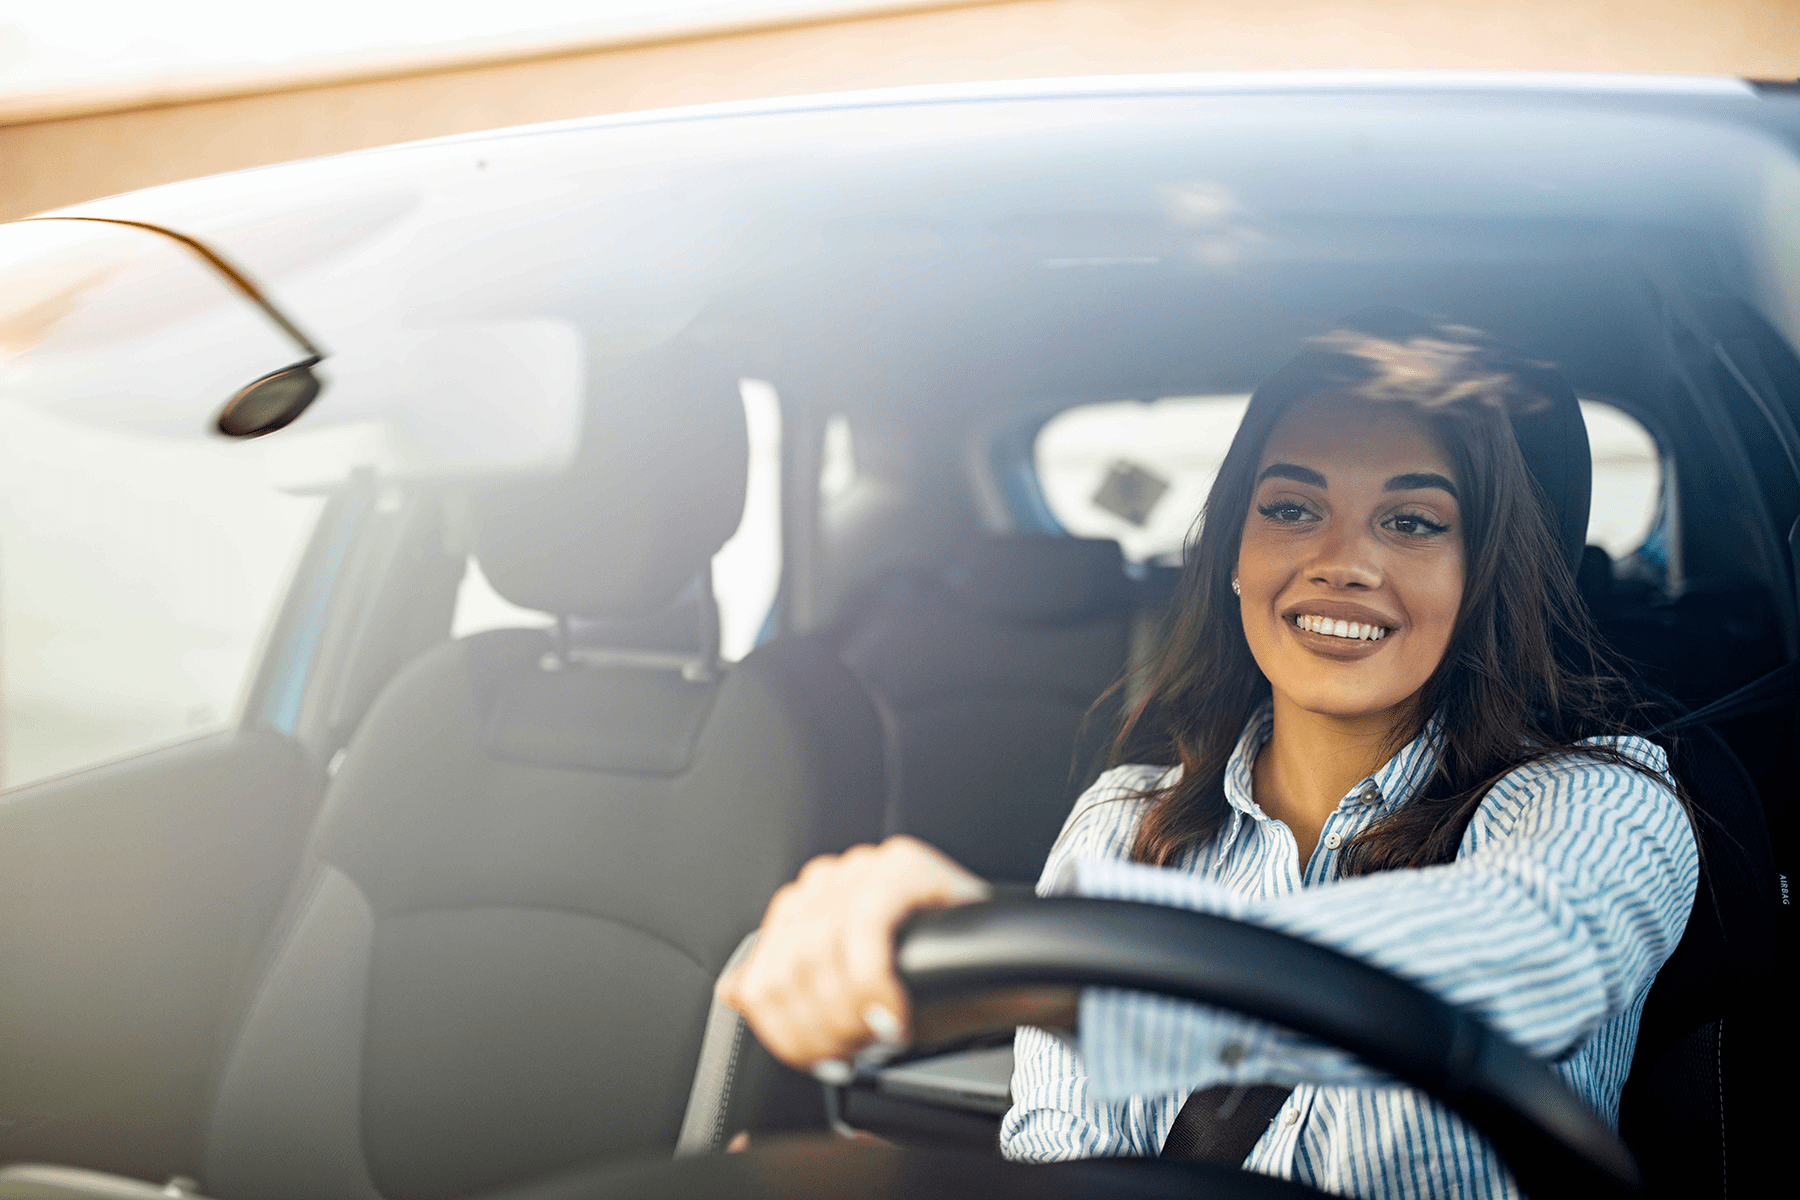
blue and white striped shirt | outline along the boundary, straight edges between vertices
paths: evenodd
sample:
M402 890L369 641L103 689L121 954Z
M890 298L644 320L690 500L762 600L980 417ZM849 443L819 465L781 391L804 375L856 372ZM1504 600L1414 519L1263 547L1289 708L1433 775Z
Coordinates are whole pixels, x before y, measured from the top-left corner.
M1038 890L1168 903L1233 916L1360 957L1477 1014L1541 1058L1599 1113L1614 1124L1647 990L1682 934L1695 894L1699 862L1689 822L1669 786L1623 766L1571 756L1531 764L1506 775L1479 804L1453 863L1338 880L1339 851L1353 836L1416 795L1437 765L1439 738L1429 729L1344 798L1324 824L1316 851L1304 866L1289 827L1267 816L1251 798L1251 768L1273 725L1267 705L1249 723L1227 767L1224 791L1232 811L1217 838L1160 869L1126 861L1145 802L1129 798L1165 775L1161 767L1123 766L1107 772L1078 800L1048 860ZM1049 1161L1108 1155L1156 1155L1185 1097L1198 1086L1272 1081L1298 1085L1243 1165L1353 1197L1512 1197L1518 1189L1484 1139L1426 1095L1377 1075L1346 1054L1266 1024L1169 998L1089 988L1081 996L1079 1047L1035 1027L1018 1030L1012 1107L1002 1127L1001 1150L1014 1160ZM1623 738L1611 744L1659 773L1667 770L1663 751L1641 738Z

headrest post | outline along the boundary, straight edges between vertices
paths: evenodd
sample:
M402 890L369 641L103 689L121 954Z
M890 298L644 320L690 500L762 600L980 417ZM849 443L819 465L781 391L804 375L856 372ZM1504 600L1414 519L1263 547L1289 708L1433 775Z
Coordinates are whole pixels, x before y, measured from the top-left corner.
M547 671L560 671L571 665L571 650L572 642L569 616L564 615L556 615L551 632L553 649L540 660L540 668Z
M721 615L714 590L712 567L710 560L700 571L697 583L699 591L696 605L698 628L698 653L692 663L683 669L683 676L697 682L707 682L717 679L722 672L721 649Z

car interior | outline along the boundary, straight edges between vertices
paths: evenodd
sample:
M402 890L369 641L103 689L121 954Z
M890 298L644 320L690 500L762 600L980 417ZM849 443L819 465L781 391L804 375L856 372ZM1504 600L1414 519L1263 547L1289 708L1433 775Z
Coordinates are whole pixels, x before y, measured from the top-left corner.
M0 810L0 979L0 1162L64 1164L229 1200L447 1200L636 1157L719 1149L728 1137L826 1129L826 1096L712 1011L711 988L776 890L812 856L899 832L920 836L995 882L1030 885L1077 794L1104 765L1115 722L1171 602L1176 560L1123 554L1119 540L1071 534L1048 499L1033 448L1047 422L1084 404L1240 395L1343 313L1386 303L1478 328L1560 369L1580 395L1629 415L1654 439L1662 479L1649 535L1629 554L1582 543L1593 476L1584 438L1545 447L1540 483L1575 543L1579 590L1605 635L1660 701L1645 730L1731 697L1800 657L1795 531L1800 529L1800 359L1695 248L1564 229L1538 242L1472 222L1368 236L1379 252L1242 264L1226 276L1106 267L1027 272L1010 260L938 261L877 287L855 258L826 278L808 264L727 296L658 346L594 359L579 453L555 479L395 488L358 476L332 494L292 579L238 729L16 789ZM1724 1195L1724 1181L1774 1170L1776 1114L1756 1099L1772 1053L1792 1051L1776 1001L1787 939L1785 884L1800 707L1772 691L1665 736L1696 809L1707 874L1685 939L1651 993L1619 1124L1650 1179L1673 1195ZM1011 1050L1002 1038L898 1061L845 1097L837 1118L904 1144L994 1147ZM740 381L766 380L780 397L780 587L751 652L726 662L710 565L743 516L750 451ZM458 590L471 559L522 624L452 637ZM834 436L855 448L847 480L820 488ZM1130 754L1167 756L1151 730Z

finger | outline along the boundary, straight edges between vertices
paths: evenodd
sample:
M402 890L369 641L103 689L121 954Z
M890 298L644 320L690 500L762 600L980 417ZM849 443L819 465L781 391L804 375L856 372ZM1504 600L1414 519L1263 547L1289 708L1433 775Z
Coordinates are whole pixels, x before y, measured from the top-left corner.
M804 1068L823 1058L847 1058L869 1041L869 1034L856 1015L857 1010L848 989L837 946L843 936L829 911L802 913L796 907L773 928L768 950L754 954L732 992L752 1027L776 1055L788 1064Z
M902 1045L909 1036L910 1019L908 999L893 967L893 933L910 908L909 897L891 889L859 897L848 915L843 944L843 968L848 984L849 1004L871 1040Z
M948 906L977 902L993 898L991 885L965 868L936 848L916 838L904 834L891 837L882 845L895 859L903 861L905 870L916 873L921 882L930 881L920 889L920 900L923 905Z
M873 1039L861 1016L862 1007L845 966L845 929L835 925L824 932L826 940L813 948L812 954L798 965L799 976L794 982L813 1028L813 1042L820 1058L849 1058Z
M873 1029L864 1016L869 1007L857 975L861 961L886 958L886 934L876 926L853 919L853 914L866 903L863 897L884 895L884 856L874 847L858 845L836 859L827 877L823 871L814 876L822 891L810 906L805 926L795 925L792 933L805 948L795 965L797 987L804 993L825 1057L849 1059L883 1034L892 1035L893 1018ZM891 1008L895 998L887 990L877 994L881 1003Z
M846 911L845 964L860 1019L874 1040L887 1044L903 1044L910 1035L909 1003L893 966L893 939L898 926L911 914L922 909L986 898L991 892L986 884L937 850L915 839L902 835L887 839L875 854L879 864L865 875L861 889Z

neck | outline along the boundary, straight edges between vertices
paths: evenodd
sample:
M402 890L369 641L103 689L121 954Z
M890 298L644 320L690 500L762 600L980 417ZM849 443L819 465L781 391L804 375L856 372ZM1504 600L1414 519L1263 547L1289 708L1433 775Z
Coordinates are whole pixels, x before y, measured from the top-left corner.
M1318 828L1356 784L1387 762L1411 718L1403 709L1349 717L1325 715L1301 709L1277 693L1274 698L1272 735L1254 763L1255 800L1266 812L1280 820Z

